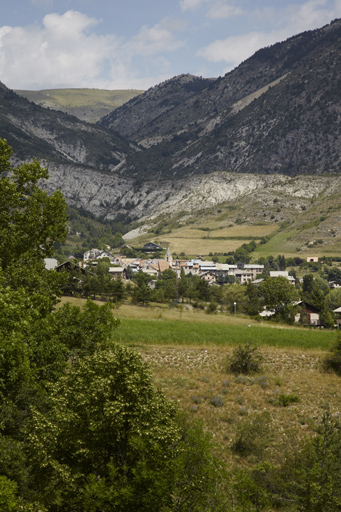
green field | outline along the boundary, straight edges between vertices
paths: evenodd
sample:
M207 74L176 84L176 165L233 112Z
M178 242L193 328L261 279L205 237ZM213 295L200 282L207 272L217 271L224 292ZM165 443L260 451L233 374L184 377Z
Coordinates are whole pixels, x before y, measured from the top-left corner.
M114 314L120 321L120 325L113 333L113 340L120 343L132 345L158 345L202 347L207 346L221 348L232 347L240 343L251 342L264 347L271 347L280 349L291 348L306 350L328 350L331 343L335 338L335 331L289 326L267 322L258 322L243 315L218 314L214 315L207 315L204 311L184 308L183 312L178 308L170 308L166 305L140 306L125 304L114 310ZM85 304L85 299L63 297L61 303L70 302L81 307ZM94 301L98 304L104 304L99 301Z
M335 333L328 331L288 328L274 328L257 325L238 325L238 318L236 326L224 324L215 323L214 317L210 317L210 321L206 323L185 322L178 320L150 320L122 319L120 325L113 335L113 339L118 342L133 345L145 344L152 345L167 345L228 346L251 342L261 346L268 346L280 348L292 347L304 349L318 349L327 350L330 344L335 337Z
M253 258L258 258L262 256L267 256L272 255L283 254L287 257L297 256L296 248L300 244L296 241L289 240L293 237L298 233L298 230L293 230L288 232L286 231L280 232L271 237L267 243L263 245L258 245L256 249L253 254Z

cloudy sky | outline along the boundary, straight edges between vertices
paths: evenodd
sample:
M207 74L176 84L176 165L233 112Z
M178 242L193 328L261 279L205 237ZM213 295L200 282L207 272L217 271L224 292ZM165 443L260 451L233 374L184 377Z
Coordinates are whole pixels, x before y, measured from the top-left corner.
M66 0L11 0L2 2L0 24L0 81L11 88L36 90L62 87L116 89L146 89L176 75L188 73L206 77L218 77L232 69L260 48L285 39L300 32L320 27L341 16L341 0Z

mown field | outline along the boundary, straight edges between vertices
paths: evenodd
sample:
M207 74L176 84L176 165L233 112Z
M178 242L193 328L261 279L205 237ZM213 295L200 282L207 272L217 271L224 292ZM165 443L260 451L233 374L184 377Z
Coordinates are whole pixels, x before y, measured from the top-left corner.
M243 244L255 240L257 244L263 236L270 235L279 228L276 224L252 225L226 225L226 221L220 220L214 220L201 223L197 226L188 226L174 229L169 233L160 235L155 241L163 246L169 246L171 251L179 254L183 252L188 256L194 257L198 255L208 256L211 253L225 253L236 250ZM145 235L138 240L145 242L149 238Z

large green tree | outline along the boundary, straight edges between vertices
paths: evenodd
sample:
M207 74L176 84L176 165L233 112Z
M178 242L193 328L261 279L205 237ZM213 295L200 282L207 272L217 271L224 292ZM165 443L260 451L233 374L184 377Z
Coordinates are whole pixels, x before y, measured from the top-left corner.
M35 498L45 505L49 511L65 511L99 512L113 511L183 511L224 510L222 496L218 485L216 469L218 464L211 455L211 443L199 426L189 427L187 423L177 421L177 404L167 401L162 393L154 389L149 369L137 352L120 346L113 346L110 351L99 351L82 359L65 374L51 389L49 409L44 412L35 411L27 432L29 440L28 452ZM211 499L213 508L207 508Z
M155 511L184 511L225 510L216 469L218 465L211 455L211 442L200 426L193 427L178 419L178 407L153 388L150 371L136 352L113 344L110 339L112 330L118 325L109 303L100 307L90 301L81 309L69 303L56 309L59 289L59 274L44 269L44 258L53 255L54 242L63 240L66 233L65 201L59 192L49 196L39 188L39 180L48 177L37 161L12 169L10 163L11 150L4 141L0 141L0 198L3 208L0 213L0 423L0 508L5 511L38 512L64 512ZM137 277L146 288L144 275Z
M38 161L23 164L18 167L12 167L10 161L12 150L5 140L0 139L0 267L8 285L15 289L24 287L33 294L44 296L46 310L50 306L53 296L58 290L59 281L54 273L44 272L44 258L54 256L54 242L64 242L67 233L66 224L66 204L61 192L57 191L49 195L39 187L39 181L48 178L48 171L40 165Z
M270 278L262 282L259 287L259 292L262 297L267 308L274 311L277 316L284 320L291 320L295 311L298 309L295 303L298 299L298 294L294 286L283 276L279 276L274 278Z

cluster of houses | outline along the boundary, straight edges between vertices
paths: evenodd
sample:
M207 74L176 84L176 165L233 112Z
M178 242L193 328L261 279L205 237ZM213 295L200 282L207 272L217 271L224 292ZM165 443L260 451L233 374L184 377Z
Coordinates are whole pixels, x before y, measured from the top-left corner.
M109 272L114 276L125 278L128 266L133 273L141 271L155 278L160 278L163 271L167 269L171 269L180 277L182 271L186 274L198 275L202 279L210 283L216 283L219 277L233 277L242 284L249 281L254 281L264 270L264 265L252 264L236 264L236 265L216 263L212 261L207 261L200 258L188 260L174 259L168 248L164 259L152 259L129 258L119 255L114 255L107 251L95 249L92 249L83 254L83 266L96 265L101 258L109 258L111 265ZM154 244L150 243L146 246L149 250L156 251Z
M250 264L239 263L235 264L225 264L211 261L207 261L201 258L186 260L188 259L174 259L168 248L164 259L152 259L130 258L119 255L114 255L107 251L96 249L92 249L84 253L83 260L83 266L96 265L101 258L109 258L111 265L109 271L114 277L119 278L126 279L128 266L133 273L141 271L151 276L156 279L160 278L163 271L167 269L171 269L180 277L181 273L196 275L210 284L217 283L232 277L237 282L241 284L252 282L256 285L260 283L263 279L259 277L264 271L264 265L252 263ZM295 278L289 275L288 271L270 271L270 278L281 276L286 278L295 287ZM143 247L146 252L150 251L154 252L162 248L150 242Z
M235 264L225 264L205 260L200 257L190 260L174 259L168 248L164 259L154 258L130 258L120 255L115 255L108 251L94 248L83 254L83 262L79 262L79 268L84 272L85 267L95 267L101 259L108 258L110 262L109 272L114 279L127 279L128 268L132 274L142 271L155 279L160 278L162 273L167 269L172 269L179 278L181 273L197 275L203 280L212 285L226 281L226 278L232 278L241 284L251 282L256 286L263 280L260 276L264 271L264 265L239 263ZM305 313L309 325L320 326L320 309L304 303ZM295 287L295 279L286 271L270 271L270 278L281 276L285 277ZM46 268L58 270L68 265L69 261L59 265L56 259L45 260ZM156 244L151 242L142 247L145 252L154 252L163 250ZM339 318L336 325L341 329L341 307L334 311ZM264 310L260 316L271 316L272 312ZM333 288L340 287L341 283L333 282L329 284ZM299 322L299 314L295 320Z

